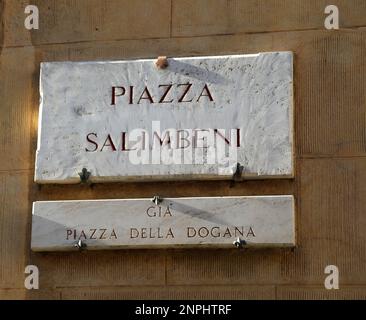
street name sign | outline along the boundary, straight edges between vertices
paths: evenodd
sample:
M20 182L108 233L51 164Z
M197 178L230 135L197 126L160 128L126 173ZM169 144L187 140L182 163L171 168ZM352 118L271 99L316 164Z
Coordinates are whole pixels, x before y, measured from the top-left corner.
M35 181L39 183L79 183L83 168L90 182L154 180L209 179L231 179L235 173L240 178L292 178L293 174L293 58L292 52L271 52L256 54L176 58L168 58L166 68L158 68L155 59L89 62L41 62L40 83L40 101Z
M65 201L46 201L34 202L33 207L32 237L31 244L33 251L65 251L81 249L92 250L130 248L145 248L206 247L216 248L245 247L291 247L295 245L295 231L294 200L292 195L283 196L253 196L219 197L169 198L153 201L149 199L97 200Z

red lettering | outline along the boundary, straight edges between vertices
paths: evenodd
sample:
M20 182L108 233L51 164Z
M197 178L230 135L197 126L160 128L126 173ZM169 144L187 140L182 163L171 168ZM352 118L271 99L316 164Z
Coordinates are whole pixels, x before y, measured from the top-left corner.
M133 104L133 86L130 86L130 88L129 92L130 90L129 95L129 104Z
M114 144L110 135L109 133L100 151L103 151L103 148L106 147L111 147L112 149L112 151L116 151L116 148Z
M181 102L191 102L193 101L193 97L191 100L188 100L184 101L184 99L190 89L192 85L191 83L186 83L188 84L178 84L177 87L183 86L187 86L187 87L180 98L178 100L179 104Z
M87 148L85 148L85 151L88 152L93 152L97 150L98 149L98 145L97 142L94 141L90 139L91 134L92 135L96 137L94 138L97 138L97 134L95 133L89 133L86 138L88 142L93 144L95 145L95 149L94 150L90 150Z
M164 135L163 139L160 138L157 132L154 132L153 136L153 140L155 141L155 137L157 137L160 143L160 147L161 146L163 145L166 138L167 136L167 142L166 140L165 144L169 144L169 146L171 142L170 135L169 131L166 131Z
M124 87L119 87L113 86L112 89L112 98L111 105L115 105L116 101L116 97L118 96L122 96L124 95L126 90L125 89ZM118 94L116 94L116 89L121 89L121 92Z
M198 103L200 99L200 98L204 96L208 97L210 101L214 101L213 100L212 96L208 88L207 84L206 83L200 95L197 100ZM203 94L205 92L208 94Z
M171 84L169 85L159 85L159 87L167 87L166 91L164 93L159 101L159 103L172 103L174 99L167 101L164 100L168 94L173 85Z
M127 149L126 146L126 132L122 132L122 146L121 151L126 151L137 150L135 149Z
M137 103L139 104L141 100L148 100L151 102L149 103L154 103L153 99L148 89L148 87L145 87L145 88L140 97ZM146 96L143 95L147 94L146 95Z
M237 147L240 147L240 144L241 140L240 142L241 138L240 133L240 128L235 129L237 130Z
M215 136L215 138L217 134L218 135L222 138L224 139L225 143L228 143L226 144L231 145L231 143L218 129L214 129Z

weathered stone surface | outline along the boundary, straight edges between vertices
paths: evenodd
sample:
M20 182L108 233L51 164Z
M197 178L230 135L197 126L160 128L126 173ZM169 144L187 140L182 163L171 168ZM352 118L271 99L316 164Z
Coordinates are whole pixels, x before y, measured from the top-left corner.
M94 182L126 180L169 179L228 179L232 177L239 162L242 168L241 176L249 178L293 177L292 143L292 125L293 101L292 80L292 52L260 53L262 54L168 59L168 68L158 70L154 60L73 63L69 62L43 63L41 67L41 99L35 180L40 183L77 183L82 168L87 168L91 173L90 180Z
M54 201L34 202L33 207L32 240L32 250L39 251L76 250L75 245L80 239L86 245L85 249L105 249L159 247L234 247L233 243L238 237L246 242L245 246L295 246L294 203L292 196L261 196L259 197L222 197L200 198L168 198L157 204L148 199L61 201Z

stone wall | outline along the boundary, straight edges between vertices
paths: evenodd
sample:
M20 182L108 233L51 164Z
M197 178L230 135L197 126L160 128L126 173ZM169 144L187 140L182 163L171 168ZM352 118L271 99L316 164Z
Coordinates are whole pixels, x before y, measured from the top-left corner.
M93 298L220 299L259 299L366 298L366 131L366 1L361 0L137 0L0 0L0 298L53 299ZM220 181L98 184L90 186L72 185L37 185L33 182L35 153L37 140L39 66L41 61L57 61L114 60L149 57L234 54L283 50L295 53L295 180L243 181L230 186L230 182ZM297 249L264 250L132 250L62 253L34 253L30 252L31 202L39 200L100 199L150 197L158 193L165 197L294 194L296 198ZM27 31L24 27L24 8L29 4L37 5L40 11L40 30ZM324 267L330 264L338 265L340 273L340 290L324 290ZM329 4L336 4L340 11L340 31L324 29L324 8ZM40 271L40 290L24 290L25 265L36 264Z

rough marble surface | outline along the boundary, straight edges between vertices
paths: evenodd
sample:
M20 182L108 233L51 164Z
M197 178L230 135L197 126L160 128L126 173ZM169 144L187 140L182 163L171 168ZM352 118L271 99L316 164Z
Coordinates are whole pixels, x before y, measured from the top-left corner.
M41 64L40 87L41 100L39 118L35 179L39 183L77 183L82 168L87 168L91 173L90 180L94 182L131 180L170 179L231 179L238 162L243 167L242 178L293 177L293 126L293 59L291 51L258 54L185 58L169 58L167 69L157 69L154 59L123 61L89 62L47 62ZM145 146L156 153L159 142L154 134L159 126L161 131L159 137L163 140L165 130L170 130L173 152L182 151L187 158L193 151L198 159L203 158L206 163L185 164L169 164L170 155L164 153L159 163L154 165L152 153L148 154L148 161L140 165L130 160L133 152L125 150L142 147L142 138L131 139L131 132L138 128L146 130L148 142ZM176 135L174 130L188 129L221 130L222 135L214 135L218 144L228 147L228 140L235 152L230 156L219 154L217 144L209 144L205 150L200 143L205 131L189 131ZM190 138L190 147L184 148L183 136L187 133ZM173 85L164 98L168 85ZM189 84L191 85L186 95L182 97ZM191 148L195 139L196 147ZM122 132L126 133L123 142ZM144 91L147 86L149 92Z
M157 205L148 199L100 200L66 201L54 201L34 202L33 207L32 238L32 251L60 251L77 250L74 245L80 240L86 245L85 249L93 250L104 249L133 248L176 247L234 247L233 243L238 237L246 242L246 246L262 247L283 246L295 246L294 196L255 196L245 197L167 198Z

